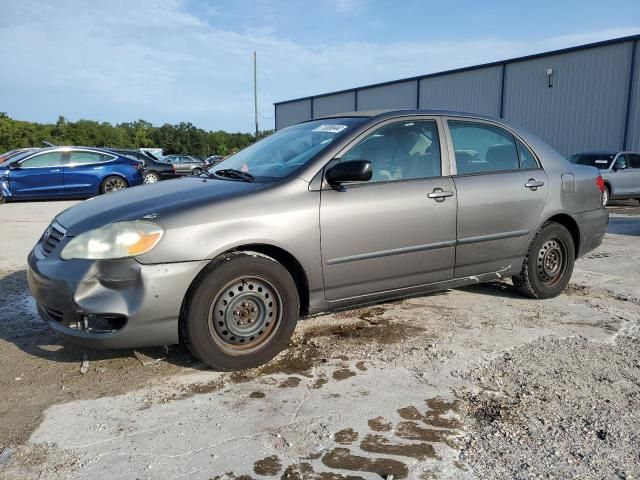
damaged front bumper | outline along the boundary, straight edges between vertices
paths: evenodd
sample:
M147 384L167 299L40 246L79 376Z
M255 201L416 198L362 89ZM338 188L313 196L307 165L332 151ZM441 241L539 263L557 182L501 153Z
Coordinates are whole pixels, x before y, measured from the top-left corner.
M174 344L179 342L179 330L178 325L181 306L189 287L196 276L205 265L206 261L145 265L131 259L97 261L87 260L63 260L58 257L64 241L55 250L47 254L38 242L29 256L27 274L30 291L36 301L39 314L57 333L75 343L102 348L130 348Z

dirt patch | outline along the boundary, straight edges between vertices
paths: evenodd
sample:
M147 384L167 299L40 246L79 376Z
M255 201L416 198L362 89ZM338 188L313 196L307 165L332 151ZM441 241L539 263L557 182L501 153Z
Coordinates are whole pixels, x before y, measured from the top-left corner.
M315 472L311 464L304 462L303 463L291 465L286 469L281 477L281 480L364 480L363 477L326 472L319 473Z
M408 474L408 469L407 465L397 460L382 458L371 458L355 455L345 448L335 448L322 457L322 463L328 467L333 468L351 471L368 472L380 475L393 475L398 478L406 478Z
M298 386L300 384L301 380L299 377L295 377L291 376L286 379L279 384L278 388L294 388Z
M360 446L361 450L371 453L389 455L404 456L422 460L428 458L436 458L435 450L433 445L425 443L400 443L389 439L380 435L373 435L369 434L361 441Z
M338 443L345 445L350 444L357 440L359 434L351 428L347 428L334 433L334 440Z
M390 431L392 428L392 424L383 417L378 417L368 420L368 425L370 429L377 432L381 432Z
M352 377L356 375L356 373L351 370L347 368L344 368L336 370L332 373L332 378L338 381L344 380L348 378Z
M366 320L308 327L304 329L304 335L308 338L328 336L339 338L342 341L352 341L360 343L376 343L385 345L397 343L419 334L425 330L408 322L394 322L386 318L376 318L366 317ZM362 318L362 314L358 317Z
M638 478L640 474L640 432L636 415L640 408L640 342L637 325L631 334L619 336L614 344L595 343L579 338L540 340L517 349L470 374L482 391L465 396L466 423L471 429L464 456L481 478L527 478L544 477L551 471L555 477L590 479L611 478Z
M251 398L257 399L264 398L266 396L264 392L260 391L254 391L248 396Z
M255 474L266 476L273 476L278 474L282 468L282 465L278 457L274 455L262 459L255 462L253 468Z

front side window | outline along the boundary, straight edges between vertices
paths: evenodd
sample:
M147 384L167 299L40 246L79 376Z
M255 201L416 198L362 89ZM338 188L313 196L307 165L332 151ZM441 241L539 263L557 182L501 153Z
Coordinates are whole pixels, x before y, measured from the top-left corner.
M214 171L218 172L231 169L250 174L256 181L271 181L283 178L298 170L338 139L349 133L367 119L362 117L338 117L306 122L283 129L248 147L229 157L216 165Z
M384 126L372 133L341 157L341 161L358 160L368 160L372 165L372 182L381 182L436 177L441 176L441 163L440 144L436 122L432 120L421 120L419 121L404 121Z
M508 171L519 169L518 151L513 135L499 128L490 125L456 121L448 121L455 154L458 175L491 172Z
M89 164L100 163L108 161L114 158L109 155L97 152L81 151L71 151L70 154L69 165L84 165Z
M23 168L33 168L54 167L58 167L63 165L63 152L50 152L48 153L44 153L27 159L21 162L20 165Z
M638 169L640 169L640 155L636 154L630 154L628 155L629 161L629 168Z
M616 161L614 168L621 170L624 169L628 168L628 164L627 157L626 155L620 155Z

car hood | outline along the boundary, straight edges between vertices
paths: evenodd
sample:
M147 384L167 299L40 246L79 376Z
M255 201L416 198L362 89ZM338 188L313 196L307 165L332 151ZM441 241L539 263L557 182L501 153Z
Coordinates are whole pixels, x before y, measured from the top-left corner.
M226 180L220 180L197 177L187 177L185 178L138 186L121 191L107 194L87 200L64 211L57 216L55 221L67 230L67 235L72 236L115 222L145 219L155 220L162 225L162 218L192 206L202 206L210 203L235 197L246 193L264 188L266 184Z

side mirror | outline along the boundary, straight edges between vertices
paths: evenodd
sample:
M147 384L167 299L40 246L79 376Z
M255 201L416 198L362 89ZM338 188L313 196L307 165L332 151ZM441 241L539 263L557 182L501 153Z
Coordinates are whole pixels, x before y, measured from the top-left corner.
M614 171L623 170L627 168L628 166L626 160L618 160L614 166L613 169Z
M9 164L9 166L10 169L17 169L21 168L20 165L21 164L17 161L15 161Z
M354 182L365 182L371 180L372 176L372 166L370 162L366 160L353 160L338 163L329 169L326 173L326 179L329 184L334 185L339 185L343 183Z

